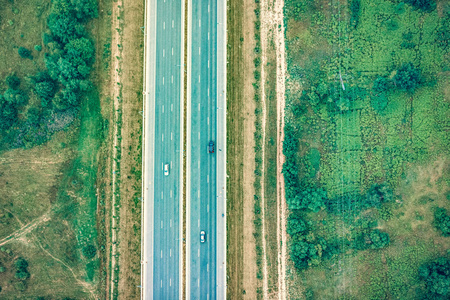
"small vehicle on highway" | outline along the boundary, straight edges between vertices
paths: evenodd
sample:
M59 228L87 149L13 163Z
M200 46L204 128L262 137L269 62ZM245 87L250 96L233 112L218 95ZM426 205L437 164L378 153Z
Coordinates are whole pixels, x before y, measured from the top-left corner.
M214 145L215 147L214 141L210 141L208 145L208 153L214 153Z
M206 239L206 233L203 229L200 233L200 241L201 243L205 243Z
M164 175L167 176L169 175L169 164L165 164L164 167Z

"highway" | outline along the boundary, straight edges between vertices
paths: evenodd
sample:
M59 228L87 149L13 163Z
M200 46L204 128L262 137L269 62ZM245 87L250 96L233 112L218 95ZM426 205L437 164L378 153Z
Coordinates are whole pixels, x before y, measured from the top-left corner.
M147 0L145 15L144 84L143 93L143 171L142 194L141 287L141 299L182 299L182 253L183 157L183 114L184 104L183 99L184 61L184 0ZM164 172L165 164L169 164L168 177Z
M187 163L186 167L187 185L187 211L186 230L187 242L186 259L187 263L186 286L186 299L226 299L226 205L225 184L226 172L226 128L225 119L226 109L225 92L226 78L225 23L226 2L222 0L200 0L188 2L188 30L187 123ZM212 140L215 144L215 153L208 153L208 144ZM200 243L200 233L203 229L206 233L206 242ZM223 23L218 22L218 15L221 19Z

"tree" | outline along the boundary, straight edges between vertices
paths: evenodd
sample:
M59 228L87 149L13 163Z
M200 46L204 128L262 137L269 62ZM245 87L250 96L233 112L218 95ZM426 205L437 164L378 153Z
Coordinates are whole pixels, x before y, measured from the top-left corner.
M412 63L408 63L404 64L398 69L396 74L393 79L396 86L400 88L402 90L410 92L414 92L417 87L418 87L420 80L420 70L415 68Z
M350 4L350 9L351 13L350 24L355 28L356 28L359 22L360 10L360 0L352 0Z
M327 198L326 191L320 188L315 188L311 186L302 186L299 192L296 196L292 201L288 202L290 209L309 209L314 212L318 212L322 208L325 206L325 202Z
M82 250L83 255L88 259L93 259L91 258L95 257L97 250L95 246L90 244L91 245L86 245Z
M37 125L39 124L40 116L40 112L38 108L33 106L34 107L30 107L27 112L27 119L30 124Z
M435 217L434 223L436 228L441 231L441 232L443 236L450 236L450 216L445 208L437 207L434 213L434 219Z
M17 111L15 107L12 103L8 101L1 95L0 96L0 129L3 130L8 129L16 122L17 118Z
M386 92L381 92L377 94L372 96L371 99L371 105L374 110L378 113L382 113L384 111L388 104L388 97Z
M4 99L9 102L16 107L19 106L21 106L27 103L28 99L28 96L22 91L9 88L10 89L7 89L3 95Z
M15 274L15 278L21 280L25 280L29 278L30 274L29 275L28 271L24 270L17 270Z
M12 74L6 77L6 82L9 87L9 88L14 89L18 89L18 88L20 85L20 79L14 74Z
M71 40L85 35L85 31L83 26L77 20L70 11L64 11L59 14L51 13L48 19L48 25L50 29L55 40L62 44L66 44ZM53 3L52 9L55 4Z
M304 233L305 232L309 230L305 221L300 215L295 213L291 213L289 216L287 226L287 230L288 234L292 237L295 235Z
M377 229L375 229L368 232L364 232L362 233L357 236L354 242L354 248L361 250L372 249L379 249L387 247L390 243L390 239L388 234Z
M65 50L67 54L67 58L73 61L77 61L80 66L81 62L79 60L83 61L86 65L90 65L93 63L95 51L92 41L84 37L72 40L65 46Z
M379 93L388 91L390 82L387 78L379 76L375 80L372 88L375 93Z
M407 0L406 2L417 9L427 12L433 11L436 7L436 2L433 0Z
M299 270L306 269L309 265L312 259L317 259L318 257L317 248L316 250L315 245L304 240L294 240L291 245L290 250L290 256L295 265Z
M430 263L423 264L419 269L419 278L425 281L427 289L433 296L438 296L433 298L443 299L447 299L450 295L450 262L446 257L442 257Z
M91 0L70 0L71 3L76 13L76 17L81 21L85 22L92 18L96 18L98 16L97 1Z
M19 47L18 52L19 55L23 58L27 58L32 59L31 52L31 51L26 48L22 47Z
M27 268L28 266L28 262L23 258L18 258L15 262L14 264L17 270L22 270Z
M35 88L34 88L36 93L41 99L46 100L46 104L47 103L54 97L55 93L55 84L51 81L42 81L44 82L40 82L36 83Z

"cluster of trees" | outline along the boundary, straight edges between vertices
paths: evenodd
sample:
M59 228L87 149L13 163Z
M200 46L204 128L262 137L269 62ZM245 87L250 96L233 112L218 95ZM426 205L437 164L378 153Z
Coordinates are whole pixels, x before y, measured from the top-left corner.
M52 101L55 108L61 110L77 106L81 95L92 87L92 83L88 79L91 69L90 67L94 61L95 50L93 42L88 37L84 28L84 24L98 15L97 4L95 0L55 0L52 5L51 12L48 19L48 24L51 34L44 34L44 42L50 49L50 54L46 54L45 61L48 71L48 75L41 76L36 81L35 90L41 98L44 106L48 106ZM61 91L56 83L59 83L62 87Z
M423 264L419 269L419 275L420 279L425 281L427 290L429 294L427 299L450 299L450 260L444 257L441 257L434 261L429 263Z
M385 183L380 184L376 183L377 184L372 185L365 194L355 193L351 193L342 195L337 197L325 199L325 204L328 210L329 211L335 214L346 214L351 216L355 215L361 211L371 208L375 208L380 209L382 204L392 202L394 198L393 192L391 188Z
M27 269L28 267L28 263L25 259L21 258L18 258L14 263L14 265L16 269L15 278L21 280L25 280L29 278L30 276L30 275Z
M290 256L296 267L300 270L308 268L311 265L315 265L319 264L321 260L329 258L335 254L339 254L339 249L334 243L328 243L323 237L316 238L310 231L310 229L307 223L303 218L300 211L295 211L288 217L287 231L292 238L290 248Z
M415 8L427 12L429 12L435 9L436 8L436 4L435 0L407 0L406 2Z
M12 74L6 78L6 82L9 88L1 95L0 93L0 130L5 130L10 128L17 120L17 108L26 104L28 100L26 93L19 89L20 85L20 79L16 75Z
M293 210L303 210L308 209L315 212L319 211L321 208L325 207L325 202L327 195L323 189L317 187L313 184L306 181L301 183L299 182L298 178L299 170L296 162L296 158L298 147L298 140L296 136L295 130L291 125L287 124L285 127L285 137L283 145L283 152L286 158L286 160L283 166L283 173L285 180L286 196L286 200L290 209Z
M362 233L358 234L354 241L354 248L358 250L375 249L379 249L387 247L390 243L389 234L381 231L377 229L367 231L363 231Z
M383 112L386 107L388 103L388 93L391 88L395 87L403 91L413 93L420 84L421 80L421 73L420 69L416 68L412 63L405 63L400 66L392 80L385 77L379 76L374 80L372 88L371 104L375 111L379 113Z
M450 236L450 216L445 208L437 207L434 213L434 222L435 226L442 234L443 235L447 237Z
M350 25L356 28L359 22L360 10L360 0L352 0L350 3L351 18L350 19Z

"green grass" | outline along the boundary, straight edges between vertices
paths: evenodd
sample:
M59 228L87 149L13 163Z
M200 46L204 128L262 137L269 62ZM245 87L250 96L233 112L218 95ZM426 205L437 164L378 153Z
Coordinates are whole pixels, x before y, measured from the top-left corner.
M420 264L448 253L450 242L433 228L433 208L438 205L450 207L444 196L449 189L448 161L449 155L448 131L450 111L448 90L449 46L439 40L440 31L449 29L442 24L450 18L443 2L438 3L438 9L427 14L406 5L400 10L392 1L378 0L374 1L362 0L358 24L356 30L350 23L351 13L346 3L338 2L286 0L288 80L287 107L303 106L308 108L303 114L294 109L287 109L287 121L299 129L300 145L297 162L301 179L325 189L330 199L351 193L365 193L373 184L386 182L394 192L394 202L383 204L380 209L371 209L344 216L334 215L323 210L318 213L307 213L311 228L310 239L324 237L328 242L341 238L352 241L369 220L375 222L370 225L388 233L392 243L385 249L358 251L342 246L346 251L305 271L292 273L290 286L301 286L290 289L293 297L307 296L316 299L416 299L425 293L425 284L419 280L417 271ZM372 83L379 75L392 80L401 64L410 62L421 70L422 77L419 88L412 92L401 91L392 85L387 93L388 103L386 108L379 113L371 107ZM301 92L308 94L322 82L328 85L328 93L319 104L313 104ZM340 111L334 103L342 96L351 98L346 108ZM421 201L421 197L431 197L435 201ZM303 174L317 174L309 179ZM314 158L311 151L320 151Z
M0 154L0 191L2 195L0 202L0 240L18 230L23 226L38 221L28 232L8 242L0 253L0 265L7 269L0 275L0 299L34 299L40 296L56 299L68 297L76 299L85 299L90 297L92 291L96 294L99 283L105 274L99 274L99 258L105 245L98 244L97 221L97 191L99 164L98 153L104 138L104 126L100 108L99 95L95 89L82 100L78 117L70 126L55 134L44 144L27 149L3 150ZM3 55L0 61L0 91L5 90L4 78L13 71L21 80L21 89L30 95L30 105L39 100L31 93L31 86L25 77L44 69L43 59L46 48L39 52L33 46L42 44L42 34L46 27L46 21L51 0L33 0L28 2L10 1L0 8L0 23L2 30L0 41L0 49ZM19 281L14 278L13 261L19 257L23 257L28 261L30 278L24 281L24 288L17 290ZM97 255L91 259L86 259L80 250L88 243L97 246ZM16 50L21 46L32 50L33 59L21 59Z

